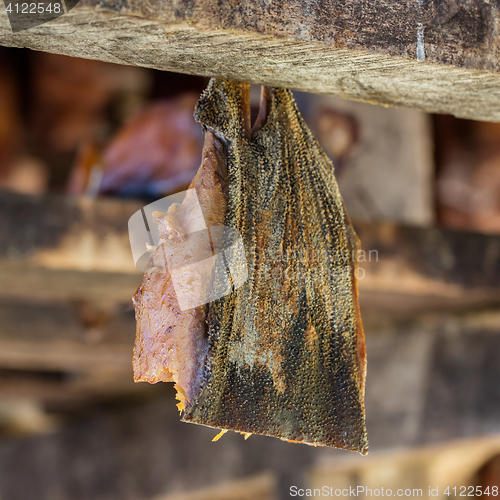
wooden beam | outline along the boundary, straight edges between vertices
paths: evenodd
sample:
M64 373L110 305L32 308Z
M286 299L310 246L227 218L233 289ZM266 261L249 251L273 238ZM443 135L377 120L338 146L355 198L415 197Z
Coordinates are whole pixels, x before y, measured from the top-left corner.
M225 482L220 485L204 488L191 492L158 497L153 500L276 500L276 479L275 475L268 473L263 473L257 476L234 481Z
M199 489L266 471L278 478L279 498L289 498L289 486L303 484L305 473L320 460L337 458L342 463L353 458L350 453L281 442L277 439L254 436L245 441L242 435L230 432L215 443L210 442L218 430L180 423L171 384L157 384L163 391L161 400L117 413L95 414L54 434L0 445L0 498L38 500L56 492L59 499L91 498L95 500L123 497L124 493L131 498L152 498ZM491 437L500 434L500 353L497 347L500 337L500 314L496 311L462 316L437 315L410 322L393 322L380 328L367 330L368 374L366 390L366 413L371 455L397 450L410 450L464 438ZM137 385L147 391L148 384ZM87 493L77 496L75 491Z
M500 337L500 314L496 311L469 314L422 316L414 321L385 322L377 327L371 327L366 330L368 361L368 373L366 395L367 426L372 450L399 447L415 447L458 439L500 434L500 401L498 385L500 378L500 353L496 347Z
M49 300L87 299L93 301L129 302L142 279L141 273L135 268L130 249L128 233L128 218L142 206L137 202L107 199L92 200L55 196L32 197L2 192L0 199L0 281L9 285L0 288L0 297ZM492 305L500 303L500 236L431 228L410 227L387 223L359 223L355 225L364 252L354 257L358 260L360 293L366 309L384 307L394 312L411 309L413 304L418 310Z
M18 301L10 299L0 301L0 399L29 399L51 404L78 404L87 399L112 398L122 395L144 394L148 396L159 387L146 384L135 384L133 380L132 356L135 333L135 321L133 309L106 303L35 301Z
M129 301L142 279L141 274L134 266L128 236L128 220L132 214L141 208L141 203L107 199L91 200L87 199L56 196L32 197L3 192L0 198L0 281L10 285L0 290L0 295L20 298L24 297L48 299L75 299L88 297L98 300L110 300L118 302Z
M0 399L29 399L41 401L45 403L78 402L89 398L114 397L118 395L139 393L149 395L154 386L140 387L133 382L132 353L135 334L135 321L132 309L114 308L112 304L104 304L2 300L0 304Z
M121 312L117 310L110 311L108 316L100 324L90 327L85 325L79 314L78 306L67 303L50 303L22 302L9 300L0 302L0 368L27 370L43 370L75 373L96 370L132 374L131 356L135 334L135 321L133 311Z
M359 222L354 225L364 250L358 257L361 297L365 296L368 308L371 298L372 305L397 312L399 308L426 311L439 309L473 307L497 304L500 300L500 236L437 228L415 227L386 223L375 223ZM383 307L384 295L386 305Z
M244 0L239 2L212 2L208 0L152 0L147 2L84 0L67 14L53 21L12 34L6 14L0 15L0 44L99 60L199 75L216 76L319 93L334 94L344 98L388 105L416 108L430 112L453 114L460 117L496 121L500 120L499 28L499 10L496 2L479 0L426 2L403 0L393 2L385 0L344 2L340 0L313 2L306 0L289 0L283 3Z

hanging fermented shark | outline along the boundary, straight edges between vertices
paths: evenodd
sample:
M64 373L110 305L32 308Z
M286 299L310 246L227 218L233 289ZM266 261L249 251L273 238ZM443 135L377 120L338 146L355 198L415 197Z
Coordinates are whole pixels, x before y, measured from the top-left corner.
M334 167L304 122L289 90L263 86L259 114L252 128L250 121L249 85L213 78L196 106L195 117L206 133L200 168L181 204L172 206L166 213L154 213L162 240L154 247L143 281L135 295L137 334L133 358L135 381L174 381L183 421L244 433L267 435L289 441L354 450L366 455L368 450L364 406L366 352L358 299L355 258L360 246L344 206L334 174ZM225 275L218 272L221 262L226 265Z

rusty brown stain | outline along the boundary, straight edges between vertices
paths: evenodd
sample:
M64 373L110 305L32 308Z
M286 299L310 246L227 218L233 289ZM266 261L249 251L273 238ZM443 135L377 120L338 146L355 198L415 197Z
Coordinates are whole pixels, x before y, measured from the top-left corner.
M305 341L309 349L314 349L316 343L319 339L316 331L313 325L312 324L308 324L304 333L305 335L304 334Z

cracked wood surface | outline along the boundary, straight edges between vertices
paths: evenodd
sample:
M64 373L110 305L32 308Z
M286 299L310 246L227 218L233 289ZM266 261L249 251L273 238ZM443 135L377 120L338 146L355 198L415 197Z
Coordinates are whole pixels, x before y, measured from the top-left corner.
M494 1L469 0L397 1L378 0L373 2L331 0L327 2L292 0L280 3L254 0L214 3L207 0L130 1L126 0L85 0L67 14L51 22L13 34L10 29L5 11L0 12L0 44L100 60L192 74L221 77L318 93L334 94L349 99L420 109L430 112L447 113L462 117L496 121L500 120L499 28L498 3Z

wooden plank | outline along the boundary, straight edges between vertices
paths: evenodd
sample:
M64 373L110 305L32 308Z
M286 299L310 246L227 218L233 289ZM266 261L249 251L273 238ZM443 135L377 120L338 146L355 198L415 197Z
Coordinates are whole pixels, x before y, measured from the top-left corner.
M142 279L140 272L135 268L130 249L128 233L128 218L142 206L138 202L118 201L110 199L101 199L94 201L87 199L55 196L32 197L3 192L0 199L0 281L3 285L0 295L18 297L69 299L89 296L97 300L129 301Z
M14 370L0 369L0 400L7 404L13 401L30 401L58 411L66 411L86 409L97 402L112 404L118 400L130 402L134 400L156 399L163 394L161 386L141 386L133 382L132 370L109 371L99 366L93 373L76 371L65 372Z
M100 500L105 498L148 499L201 489L269 471L285 484L293 481L302 485L304 469L311 463L313 448L303 446L290 449L290 445L274 439L253 436L246 442L242 436L231 433L215 443L210 442L216 433L212 428L181 424L171 391L171 400L140 405L126 411L90 416L54 435L27 439L20 443L11 442L0 447L0 498L10 500L44 500L56 497L62 500ZM30 481L25 481L25 473L30 474Z
M134 265L128 241L128 219L141 204L109 199L88 200L53 196L33 197L4 193L0 197L0 282L4 285L0 289L0 297L11 297L47 300L51 299L64 300L85 298L96 301L129 302L142 278ZM360 295L369 310L371 302L377 307L383 306L382 293L397 300L385 301L385 306L396 312L400 306L404 309L411 308L413 302L418 309L492 305L500 301L500 236L430 228L413 227L387 223L356 222L355 226L362 244L363 253L353 257L358 259Z
M51 269L22 262L12 262L13 258L0 263L0 283L9 285L8 289L4 286L0 292L0 296L7 296L21 298L63 299L68 298L91 298L97 300L112 299L118 302L130 302L143 277L139 274L100 272L89 272L72 269Z
M82 304L3 300L0 303L0 399L29 399L51 404L74 404L90 398L114 398L119 395L150 394L154 387L134 385L131 359L135 334L135 321L133 311L117 307L96 305L93 313L89 312L90 304L85 305L86 316L82 314ZM90 322L92 316L97 319Z
M500 353L497 348L500 337L500 314L496 311L476 314L424 316L416 321L403 321L368 329L366 333L369 364L366 397L367 427L370 438L371 449L419 446L463 438L469 438L500 433Z
M290 485L303 486L305 473L320 461L336 460L343 465L352 458L348 452L284 443L272 438L252 436L245 442L243 436L229 432L215 443L210 442L217 430L181 423L174 402L174 390L162 393L162 401L137 406L124 412L93 415L55 434L0 445L0 498L29 500L51 498L78 500L113 498L155 498L161 495L172 495L217 485L232 480L268 471L277 478L278 498L289 498ZM367 330L368 369L366 406L367 424L372 455L387 456L388 451L400 451L467 438L492 438L500 433L500 353L496 347L500 339L500 314L496 311L472 315L427 317L411 322L396 322L378 329Z
M116 371L120 374L132 374L131 358L135 332L135 320L132 310L125 314L113 311L103 324L90 328L85 326L76 309L69 304L48 304L28 302L2 301L0 305L0 368L27 370L44 370L74 373L99 370Z
M276 500L275 490L276 477L269 473L264 473L255 477L247 478L236 481L232 481L219 485L201 489L190 493L184 493L158 497L153 500Z
M0 197L0 257L5 264L14 264L18 263L57 270L76 270L90 272L101 272L139 275L131 256L128 232L128 218L143 206L140 202L101 198L96 201L90 199L59 196L29 196L3 192Z
M355 227L362 244L363 252L358 258L361 271L360 289L368 291L381 291L419 296L439 297L459 300L467 296L474 300L498 301L498 293L500 286L500 236L442 229L435 227L431 228L404 226L395 224L358 222Z
M363 498L376 497L376 490L384 489L384 496L395 496L402 495L409 488L410 498L449 498L442 492L453 491L454 486L459 493L461 487L478 485L476 479L478 471L494 457L500 453L500 436L491 436L487 438L469 439L450 442L445 445L425 447L417 450L403 450L387 454L364 457L351 456L322 461L313 468L308 485L311 488L326 488L335 490L360 486L358 497ZM434 496L430 496L429 489L433 490Z
M12 34L5 12L0 19L0 45L22 47L80 57L199 75L216 76L319 93L334 94L344 98L419 109L430 112L454 114L459 117L500 121L499 60L499 13L497 2L443 0L432 2L401 0L394 2L386 0L344 2L340 0L314 3L306 0L290 0L280 3L249 0L213 3L208 0L153 0L146 2L85 0L67 14L53 21Z

